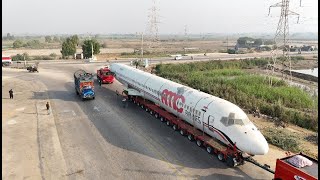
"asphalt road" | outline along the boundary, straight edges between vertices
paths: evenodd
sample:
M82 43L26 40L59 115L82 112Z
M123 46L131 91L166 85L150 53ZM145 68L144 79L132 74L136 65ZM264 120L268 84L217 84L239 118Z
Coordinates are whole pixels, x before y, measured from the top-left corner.
M166 62L186 62L199 61L220 60L242 59L246 59L266 57L271 57L271 53L269 52L265 52L263 53L241 54L237 54L215 53L210 53L206 56L205 56L201 54L190 54L187 56L183 56L182 59L178 60L174 60L173 57L150 58L146 58L149 59L149 64L154 64ZM45 64L54 64L58 63L71 64L81 64L85 63L84 60L36 60L41 63L40 64L40 65ZM288 53L292 56L308 56L317 55L319 51L313 51L311 52L304 52L301 54L299 54L295 52ZM108 62L112 63L113 62L129 63L138 58L122 58L124 59L113 60L109 60ZM88 64L105 64L107 61L99 61L101 60L94 62L85 62ZM23 66L23 62L19 62L21 63L17 66ZM16 61L12 63L16 64ZM194 59L191 58L192 55ZM281 54L280 52L279 57Z
M52 63L45 66L41 66L38 73L27 73L23 72L16 74L16 78L24 79L27 78L33 78L43 82L47 87L63 154L67 169L69 179L272 179L274 175L249 163L239 167L233 168L229 168L225 163L221 162L213 155L208 154L204 149L198 147L194 142L190 142L187 138L182 136L141 109L133 104L129 104L128 108L121 107L121 99L114 93L115 89L121 89L121 85L117 81L113 84L104 84L100 88L96 81L95 87L96 95L95 100L81 101L75 92L73 80L73 73L80 68L93 73L102 65L96 64L68 64Z

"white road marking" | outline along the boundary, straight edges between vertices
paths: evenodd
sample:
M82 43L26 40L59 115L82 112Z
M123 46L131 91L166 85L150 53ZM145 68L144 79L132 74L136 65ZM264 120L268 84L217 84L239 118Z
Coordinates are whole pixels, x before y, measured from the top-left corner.
M94 106L94 108L93 109L99 112L100 111L98 107Z
M12 125L17 123L13 118L11 121L10 119L7 123L8 125Z
M21 111L25 110L25 107L21 107L23 108L17 108L16 111Z
M76 117L76 113L72 110L65 110L60 113L72 113L74 117L75 115Z

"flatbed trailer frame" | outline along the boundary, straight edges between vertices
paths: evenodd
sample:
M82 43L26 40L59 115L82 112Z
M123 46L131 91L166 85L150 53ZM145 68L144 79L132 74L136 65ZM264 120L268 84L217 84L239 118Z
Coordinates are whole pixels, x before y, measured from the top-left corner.
M232 146L228 146L222 143L218 140L197 129L193 126L183 120L179 118L167 111L163 109L159 106L150 101L138 96L134 96L128 95L128 99L142 108L147 112L148 112L156 118L161 120L161 122L165 122L167 126L172 126L173 130L179 131L182 136L186 136L190 141L195 141L199 147L204 147L209 154L216 154L218 159L221 161L225 161L229 167L235 167L244 164L244 159L242 155L242 152L237 149L236 145Z

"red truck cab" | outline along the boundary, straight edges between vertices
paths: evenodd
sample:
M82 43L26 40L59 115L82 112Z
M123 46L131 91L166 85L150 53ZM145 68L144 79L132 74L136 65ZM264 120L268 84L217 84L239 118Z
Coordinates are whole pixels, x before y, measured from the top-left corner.
M277 159L276 164L276 166L274 180L301 180L317 180L318 178L318 162L317 160L302 153L298 153L300 154L296 154L285 157L286 158ZM299 155L311 161L312 161L312 165L298 168L290 163L289 159L298 155Z
M101 83L113 83L114 81L114 74L110 71L109 67L105 67L103 68L99 68L101 69L97 70L97 79L101 81Z

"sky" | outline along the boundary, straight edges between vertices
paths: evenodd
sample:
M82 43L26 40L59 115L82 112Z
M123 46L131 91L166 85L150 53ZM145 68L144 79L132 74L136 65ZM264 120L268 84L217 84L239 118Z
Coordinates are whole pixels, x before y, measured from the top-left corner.
M151 0L2 0L2 33L21 34L124 34L141 32L148 33L148 18L153 4ZM236 34L239 33L275 33L279 19L280 11L280 7L271 8L270 14L268 17L269 6L275 4L282 0L172 0L157 0L156 4L159 23L157 23L159 34L184 34L185 30L189 34L224 33ZM301 0L290 0L290 10L300 14L300 20L297 24L297 16L289 16L290 32L318 32L318 0L302 0L302 7L299 6Z

